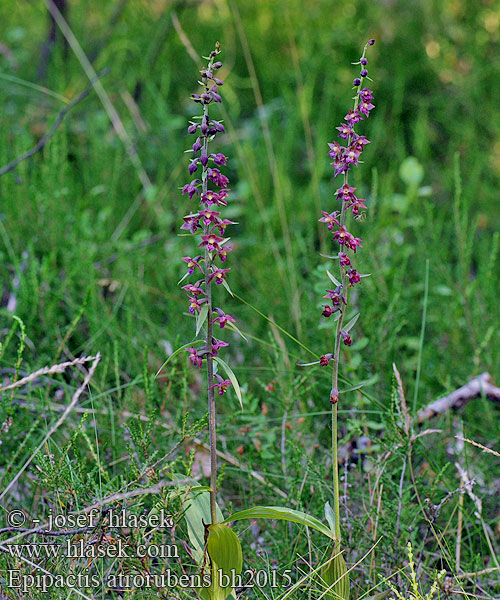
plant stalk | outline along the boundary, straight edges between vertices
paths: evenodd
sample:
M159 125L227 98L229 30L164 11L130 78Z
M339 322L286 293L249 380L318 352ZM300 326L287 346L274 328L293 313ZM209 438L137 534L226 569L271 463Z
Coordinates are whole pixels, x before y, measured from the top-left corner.
M207 317L207 325L206 346L209 351L206 358L207 370L207 388L209 423L210 470L210 502L211 524L217 523L216 501L217 493L217 466L216 443L216 412L215 391L212 387L214 377L213 362L213 358L211 353L213 334L213 316L212 293L212 284L210 280L212 261L211 253L205 248L205 289L208 308ZM207 166L203 166L202 179L202 194L206 194L208 190L208 181ZM203 116L208 120L208 104L203 104ZM203 141L204 150L208 152L208 139L205 137ZM209 224L204 229L205 234L209 234ZM213 62L211 58L208 68L210 69Z
M344 296L345 304L340 306L340 314L338 319L335 337L334 356L334 362L332 376L332 395L331 399L332 405L331 424L332 422L332 463L333 473L334 495L335 536L339 545L341 540L340 521L340 496L339 479L338 456L338 404L339 398L338 381L340 357L341 335L342 326L344 318L348 305L348 289L346 267L340 266L341 274L342 292ZM340 214L340 225L345 226L346 212L344 208L344 200L342 200ZM361 83L357 88L354 100L354 109L355 111L359 103L359 92L361 89ZM344 172L344 184L348 185L348 172ZM365 45L361 59L364 58L367 46ZM351 142L350 136L347 141L347 147Z

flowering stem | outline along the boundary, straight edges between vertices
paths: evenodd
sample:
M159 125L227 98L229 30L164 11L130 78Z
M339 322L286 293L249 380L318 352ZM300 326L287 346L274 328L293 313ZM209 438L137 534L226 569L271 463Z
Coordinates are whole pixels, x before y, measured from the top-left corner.
M217 523L216 510L217 457L216 452L216 413L215 390L211 384L214 376L213 369L213 357L209 353L206 360L207 366L207 387L209 422L210 470L210 501L211 523L213 524ZM208 309L207 318L207 331L206 344L207 348L212 348L213 327L212 283L210 277L212 264L211 253L205 247L205 289ZM208 179L207 166L205 165L202 172L202 194L206 194L208 190ZM208 121L208 104L203 104L203 115ZM206 136L203 141L203 147L206 154L209 140ZM209 224L203 229L206 236L209 232ZM209 68L211 68L213 61L210 59Z
M199 199L200 207L197 212L186 215L181 229L188 230L193 235L197 235L199 229L203 230L198 248L203 248L203 256L183 257L182 260L187 264L188 270L182 280L189 276L202 274L204 276L194 284L183 285L189 297L189 312L197 317L197 335L206 320L206 334L205 347L200 351L194 347L186 349L193 364L202 370L204 359L206 363L208 411L209 415L210 475L210 504L211 524L217 523L217 502L216 411L215 388L221 396L232 383L214 372L214 358L218 353L219 349L229 344L214 337L214 327L217 321L221 330L229 323L235 322L234 318L213 304L213 281L219 285L223 283L230 268L221 268L214 264L217 258L223 264L231 247L225 245L229 238L223 238L227 225L235 224L232 220L221 218L220 211L213 209L227 205L228 185L229 180L218 168L227 164L227 157L221 153L209 153L209 142L225 130L221 122L209 118L209 104L223 102L217 89L225 83L215 75L222 66L220 61L213 61L220 52L220 44L217 42L209 57L207 66L201 70L203 94L191 94L192 99L203 106L201 122L191 121L188 130L188 134L194 134L198 137L192 147L193 155L188 170L192 177L201 165L201 179L196 178L182 188L182 193ZM208 189L210 185L218 189Z
M329 155L336 160L332 165L335 169L335 176L344 173L344 186L336 191L341 201L340 211L328 214L324 211L320 221L327 223L331 231L335 223L340 229L334 233L334 238L340 245L339 256L341 280L340 284L335 291L329 289L326 297L332 299L333 307L325 306L324 316L328 317L335 312L339 312L336 326L333 355L327 355L333 358L332 385L330 400L332 407L331 419L332 429L332 460L334 495L335 535L337 542L341 541L340 522L340 501L338 451L338 406L339 396L338 383L341 341L347 345L351 345L351 339L347 332L342 329L345 315L348 307L348 287L359 282L361 278L355 269L349 268L352 262L342 250L349 249L355 252L361 241L350 234L345 230L346 214L350 207L356 216L360 207L365 207L362 200L358 200L354 195L355 188L349 187L348 172L353 164L357 166L359 156L368 140L354 133L353 125L367 116L373 107L370 103L371 91L366 89L362 90L362 83L367 74L365 53L368 45L373 45L374 40L370 40L365 46L359 64L363 66L359 77L354 80L356 91L353 110L346 115L347 125L341 125L338 129L341 137L347 140L347 148L340 147L336 142L330 145L331 150ZM363 102L360 107L360 97Z

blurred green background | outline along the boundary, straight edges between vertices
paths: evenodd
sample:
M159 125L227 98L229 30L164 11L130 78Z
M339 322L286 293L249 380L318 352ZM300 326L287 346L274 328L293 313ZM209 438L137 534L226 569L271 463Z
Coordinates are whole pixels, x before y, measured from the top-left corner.
M146 346L152 373L173 348L192 339L194 324L186 315L185 294L175 285L185 270L179 257L193 254L193 239L178 236L182 217L195 206L179 192L187 177L187 120L197 112L188 95L197 89L197 70L217 39L222 45L223 108L214 108L225 121L228 134L218 140L218 149L228 154L232 194L226 215L240 223L231 230L235 248L229 260L231 288L320 355L331 347L331 325L320 320L320 301L328 282L321 253L332 245L317 221L320 209L334 210L334 182L325 144L335 139L335 128L351 105L351 84L364 43L373 36L368 65L377 108L359 130L372 141L353 177L360 196L368 198L367 218L351 227L365 241L357 258L359 271L372 274L353 296L353 309L361 310L352 348L346 351L345 374L361 379L378 374L378 396L382 403L391 380L391 363L396 360L411 395L420 360L419 406L486 369L499 379L498 280L498 239L500 154L499 1L446 0L345 2L265 1L72 1L67 3L66 15L73 34L96 71L111 68L101 82L132 143L152 185L145 190L95 90L71 111L43 151L0 178L0 224L4 330L10 328L11 312L6 307L14 289L15 311L24 321L30 342L23 357L28 365L42 365L54 360L58 347L67 356L99 350L116 359L124 378L140 373ZM72 99L89 84L86 69L58 31L49 56L44 59L51 24L45 2L0 2L1 77L0 154L2 166L34 144L46 131L65 103L56 94ZM265 319L221 290L218 302L238 318L241 328L262 341L233 339L229 360L248 387L254 383L246 369L263 367L269 346L277 343ZM284 360L293 371L295 360L308 358L286 337L274 362ZM424 344L421 337L427 260L429 277ZM11 365L17 349L11 343L2 360ZM318 375L322 394L329 377Z

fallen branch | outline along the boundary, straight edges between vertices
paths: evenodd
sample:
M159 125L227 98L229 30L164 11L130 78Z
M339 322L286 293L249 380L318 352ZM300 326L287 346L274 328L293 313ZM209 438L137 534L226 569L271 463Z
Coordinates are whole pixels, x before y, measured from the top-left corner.
M95 82L109 72L109 67L95 76L90 82L89 86L60 111L56 119L49 130L39 141L34 147L22 154L1 169L0 167L0 176L5 174L15 169L19 163L31 157L42 149L53 135L61 123L68 112L81 101L87 97L94 87Z
M463 386L449 394L433 402L423 409L418 412L415 421L420 424L451 409L459 409L473 399L483 396L495 401L500 402L500 388L493 385L491 377L486 371Z

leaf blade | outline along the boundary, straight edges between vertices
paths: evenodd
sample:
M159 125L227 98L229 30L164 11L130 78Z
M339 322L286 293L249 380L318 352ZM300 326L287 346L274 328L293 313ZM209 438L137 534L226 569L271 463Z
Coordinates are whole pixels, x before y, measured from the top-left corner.
M213 359L216 362L224 369L230 380L240 403L241 408L243 411L243 406L241 390L239 383L234 373L230 367L225 361L218 357L214 356Z
M285 520L297 523L314 529L322 533L330 539L334 539L331 531L316 518L306 513L285 507L271 506L258 506L235 513L223 522L224 523L255 518L273 519L280 520Z

